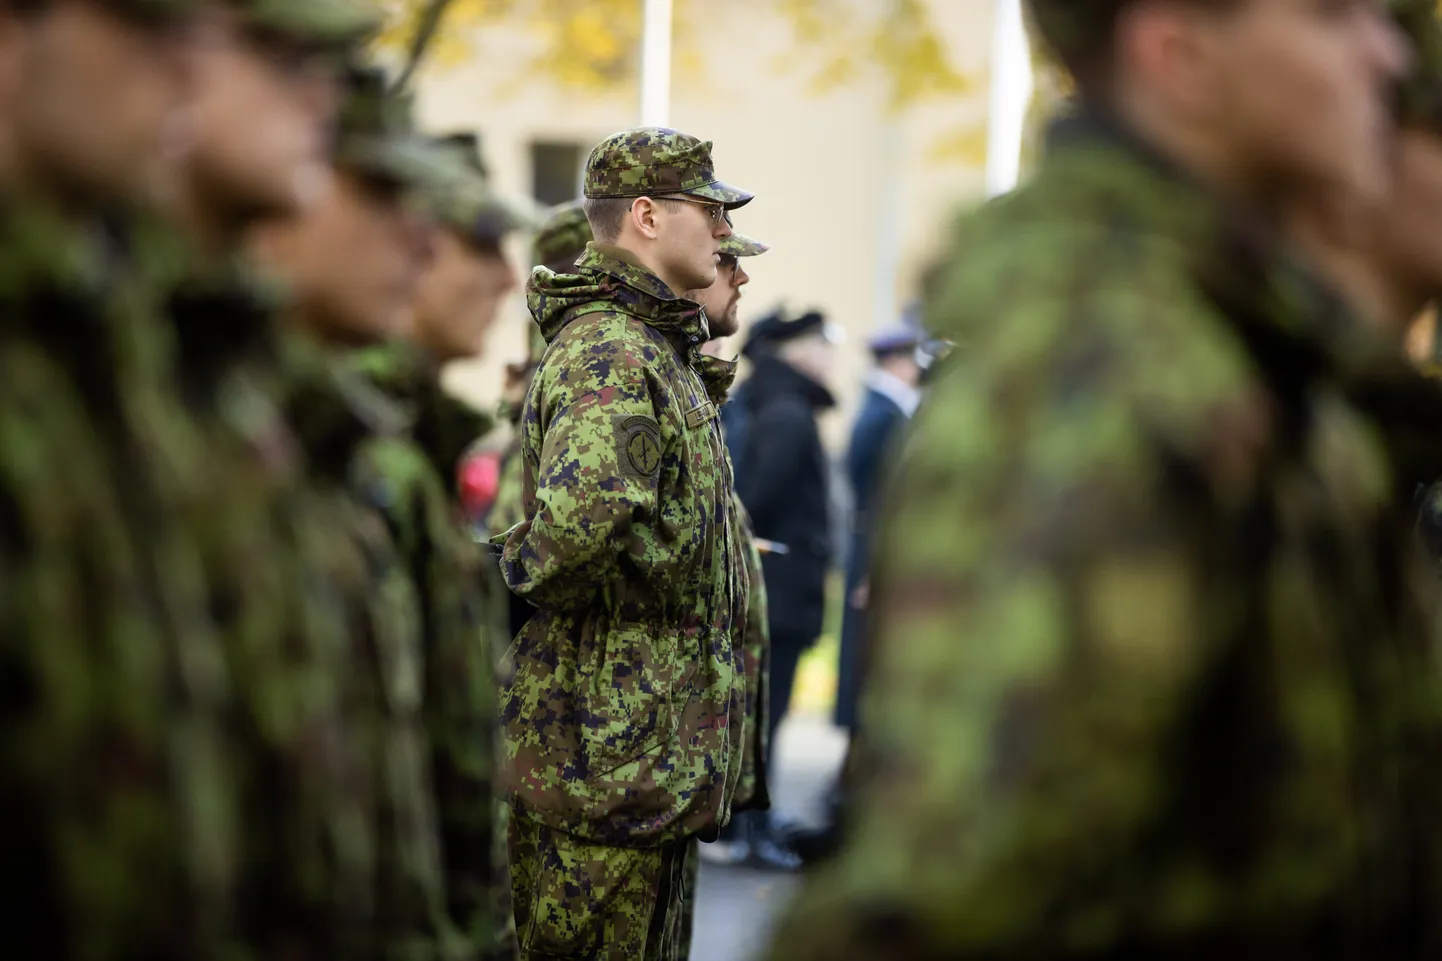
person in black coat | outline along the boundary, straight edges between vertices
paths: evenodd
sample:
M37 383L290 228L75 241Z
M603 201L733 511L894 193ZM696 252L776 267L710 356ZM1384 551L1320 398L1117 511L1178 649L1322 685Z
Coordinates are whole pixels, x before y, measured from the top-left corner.
M749 379L737 390L729 434L735 466L737 491L752 519L757 537L784 545L787 553L766 555L762 560L768 595L772 656L770 668L769 719L772 745L778 724L787 711L799 658L821 635L825 612L825 585L833 554L830 521L829 464L816 421L819 414L835 406L835 399L824 383L834 363L835 337L822 315L813 311L791 321L775 314L754 325L742 352L754 365Z
M846 459L846 472L853 491L853 510L846 564L846 607L843 623L835 716L837 725L856 732L869 584L870 540L885 476L885 468L919 402L923 369L917 355L924 338L920 327L904 322L875 336L868 344L876 363L867 378L865 395L853 427Z

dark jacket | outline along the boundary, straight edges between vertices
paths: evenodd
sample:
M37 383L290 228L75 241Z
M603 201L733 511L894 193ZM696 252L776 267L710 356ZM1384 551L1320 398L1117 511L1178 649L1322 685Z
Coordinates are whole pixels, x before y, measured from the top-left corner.
M867 573L870 553L870 535L880 503L880 491L885 479L883 468L909 418L893 400L877 390L868 389L853 427L846 459L846 473L854 495L852 521L846 559L846 598L835 716L837 725L854 729L856 723L866 612L850 606L851 594Z
M828 463L817 426L817 413L836 404L828 390L776 357L764 354L756 358L753 374L737 393L749 423L744 454L739 460L747 466L737 480L737 490L752 519L757 536L787 545L788 555L768 554L763 559L773 644L812 644L822 632L825 580L832 553L829 519Z

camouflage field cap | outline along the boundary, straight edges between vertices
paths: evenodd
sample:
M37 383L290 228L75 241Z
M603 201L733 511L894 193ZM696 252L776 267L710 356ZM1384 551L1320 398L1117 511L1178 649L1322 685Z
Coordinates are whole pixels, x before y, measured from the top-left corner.
M574 262L595 237L579 200L552 208L535 234L532 245L532 264L540 266L554 264L564 261Z
M372 0L229 0L251 25L276 34L329 46L349 46L378 29L381 21L380 12Z
M494 188L481 153L479 136L471 131L442 135L437 141L467 174L464 182L436 193L431 197L439 220L474 241L486 244L498 244L509 234L518 230L534 230L539 220L536 205L523 198L508 196Z
M1389 7L1395 21L1412 45L1414 54L1412 68L1397 87L1397 113L1401 122L1417 124L1442 132L1442 27L1435 0L1391 0Z
M590 199L623 199L671 194L684 194L721 203L731 210L752 201L754 195L720 181L716 176L711 155L711 143L668 128L640 127L613 134L599 143L590 154L586 168L584 196Z
M770 249L768 245L759 241L738 233L733 230L732 234L720 242L720 254L738 257L749 257L761 254Z
M339 112L335 156L338 165L429 194L441 191L454 191L461 196L469 189L477 189L474 175L452 150L416 131L412 119L410 98L390 90L384 72L379 69L352 65L348 71L346 95Z

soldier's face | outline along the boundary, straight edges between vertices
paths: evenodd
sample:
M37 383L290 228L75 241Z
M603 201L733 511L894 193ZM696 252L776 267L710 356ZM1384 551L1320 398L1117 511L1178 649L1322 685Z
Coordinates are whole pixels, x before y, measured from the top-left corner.
M1220 13L1194 13L1190 41L1184 47L1188 109L1221 138L1218 148L1231 152L1257 179L1349 191L1362 198L1379 198L1388 186L1389 87L1410 59L1404 42L1376 0L1244 0Z
M288 285L295 300L297 318L326 340L348 344L372 344L409 334L410 308L420 274L429 255L429 226L419 219L397 185L341 170L335 177L335 188L297 217L265 227L258 235L258 253Z
M1407 128L1398 135L1394 159L1395 172L1389 200L1379 211L1376 220L1378 227L1371 244L1383 270L1389 273L1394 281L1405 286L1408 292L1431 299L1442 295L1442 136L1429 131Z
M705 308L712 338L721 338L735 335L739 329L739 301L742 295L741 289L750 279L739 259L723 254L717 268L715 281L709 288L688 292L687 297Z
M26 16L4 13L7 53L11 55L5 85L12 101L14 148L20 175L31 183L88 201L153 200L176 174L189 138L180 138L192 92L192 78L185 52L190 41L189 24L161 26L130 23L85 0L59 0L42 11Z
M714 220L708 207L698 203L677 201L656 205L657 254L667 275L677 284L677 290L696 290L710 287L716 280L720 241L731 235L731 229L724 219Z
M503 299L518 286L516 269L499 246L477 246L469 243L452 230L439 230L433 258L421 279L416 299L415 320L419 339L444 361L481 356Z
M197 137L190 165L191 180L200 203L208 202L260 216L294 214L329 189L328 139L340 92L335 59L280 37L260 35L251 30L230 10L218 8L209 16L195 54L198 93L196 113Z

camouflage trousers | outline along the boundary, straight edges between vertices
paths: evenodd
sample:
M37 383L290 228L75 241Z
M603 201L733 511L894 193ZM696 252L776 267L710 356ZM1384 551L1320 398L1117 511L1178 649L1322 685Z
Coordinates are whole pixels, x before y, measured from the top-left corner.
M623 848L592 844L512 813L508 828L514 914L521 961L562 958L590 961L683 961L687 956L693 898L695 844L690 841L653 848Z

